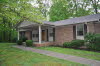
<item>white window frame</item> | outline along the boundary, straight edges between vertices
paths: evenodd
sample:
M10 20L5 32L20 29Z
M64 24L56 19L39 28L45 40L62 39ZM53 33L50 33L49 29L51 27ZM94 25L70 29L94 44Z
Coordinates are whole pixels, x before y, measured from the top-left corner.
M76 39L84 40L84 24L77 24L76 27ZM78 36L77 29L79 25L83 25L83 35L82 36Z

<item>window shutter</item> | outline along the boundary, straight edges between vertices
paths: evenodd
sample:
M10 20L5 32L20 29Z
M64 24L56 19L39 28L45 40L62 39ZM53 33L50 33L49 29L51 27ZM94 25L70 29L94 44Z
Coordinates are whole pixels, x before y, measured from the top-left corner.
M48 28L47 31L47 42L49 37L48 36Z
M73 38L76 39L76 25L74 25L73 28Z
M53 28L53 41L55 41L55 28Z
M86 35L87 31L87 26L88 25L84 24L84 35Z

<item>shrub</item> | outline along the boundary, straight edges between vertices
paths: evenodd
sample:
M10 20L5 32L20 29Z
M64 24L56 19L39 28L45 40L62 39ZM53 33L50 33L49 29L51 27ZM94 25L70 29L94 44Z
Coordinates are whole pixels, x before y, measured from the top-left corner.
M70 47L68 48L72 47L71 42L64 42L63 45L63 47Z
M95 44L88 44L86 45L89 50L93 50L100 51L100 46L98 46Z
M13 42L17 42L17 38L13 38L12 41Z
M18 40L17 43L18 45L22 45L22 40Z
M100 47L100 36L96 36L95 39L94 43L97 44L99 44Z
M85 36L85 40L87 44L86 45L87 48L91 50L100 50L100 34L88 34ZM92 35L92 36L91 37L91 35ZM92 38L89 38L90 37Z
M63 43L64 48L65 47L69 47L74 48L72 47L76 48L80 47L84 45L84 40L74 40L70 42L67 42Z
M82 46L84 46L84 40L73 40L71 43L74 48L78 48Z
M26 40L26 46L32 46L33 44L33 40Z
M22 41L25 42L26 42L27 38L28 37L22 37Z
M85 38L85 42L88 43L94 43L95 39L95 34L93 33L87 33L84 38Z

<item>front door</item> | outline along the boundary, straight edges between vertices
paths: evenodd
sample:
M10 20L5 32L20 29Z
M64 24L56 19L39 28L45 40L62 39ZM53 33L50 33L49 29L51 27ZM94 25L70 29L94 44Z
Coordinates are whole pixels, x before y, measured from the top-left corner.
M45 41L46 35L46 34L45 30L42 30L42 41Z

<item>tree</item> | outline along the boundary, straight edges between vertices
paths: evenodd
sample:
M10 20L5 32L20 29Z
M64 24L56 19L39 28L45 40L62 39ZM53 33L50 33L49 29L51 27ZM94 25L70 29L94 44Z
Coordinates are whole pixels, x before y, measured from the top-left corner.
M62 20L70 18L78 17L88 15L92 13L91 10L92 9L87 9L87 6L89 6L89 1L85 0L51 0L53 1L53 5L51 6L50 13L50 21L55 21Z
M97 14L98 13L98 9L100 9L100 5L99 4L100 0L90 0L91 3L95 13Z
M49 20L49 18L48 18L51 5L52 5L52 1L50 0L36 0L37 3L35 3L39 5L39 8L41 12L44 16L44 17L48 19L45 20Z
M72 10L68 8L70 7L68 6L72 6L71 5L67 6L68 4L69 3L65 0L57 0L55 1L54 2L52 6L51 7L50 12L49 16L50 14L50 21L56 21L66 19L70 17L68 16L73 14L71 14L72 12Z
M3 41L12 41L12 40L15 36L17 34L14 27L16 23L21 22L25 20L34 21L35 22L42 23L38 20L43 20L44 18L39 9L32 6L30 2L30 0L0 0L0 39Z

